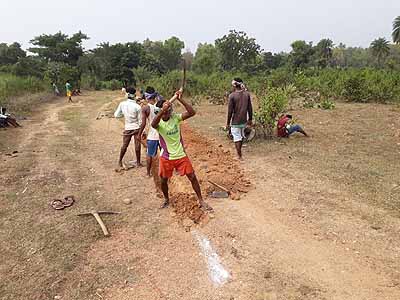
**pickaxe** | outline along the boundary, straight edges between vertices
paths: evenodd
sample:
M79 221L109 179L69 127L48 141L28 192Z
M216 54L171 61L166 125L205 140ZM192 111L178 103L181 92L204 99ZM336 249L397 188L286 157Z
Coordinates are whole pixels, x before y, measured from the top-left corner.
M183 75L181 84L181 88L179 90L180 93L182 94L184 91L186 84L186 62L187 61L183 60ZM179 98L178 93L176 93L172 98L168 100L171 104L176 100Z
M80 216L93 215L96 220L100 226L103 232L104 236L109 236L109 233L107 229L100 216L100 214L121 214L120 212L104 211L99 211L91 210L93 211L78 214L78 216Z

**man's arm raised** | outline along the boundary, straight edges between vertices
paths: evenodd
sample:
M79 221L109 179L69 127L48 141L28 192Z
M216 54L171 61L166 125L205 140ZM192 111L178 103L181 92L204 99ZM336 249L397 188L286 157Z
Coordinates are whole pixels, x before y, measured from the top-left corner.
M192 117L196 114L196 112L193 108L189 103L182 99L182 95L180 95L178 99L179 102L185 107L186 111L182 113L182 120L184 120L188 119Z

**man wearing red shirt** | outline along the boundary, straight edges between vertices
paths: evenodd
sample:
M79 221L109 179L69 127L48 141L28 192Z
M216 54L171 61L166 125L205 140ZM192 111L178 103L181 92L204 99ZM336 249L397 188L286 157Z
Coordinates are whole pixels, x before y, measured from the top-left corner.
M292 115L288 115L286 114L281 117L278 121L277 126L277 133L278 137L288 137L292 134L296 132L301 132L304 136L308 137L308 135L299 124L291 124L292 119Z

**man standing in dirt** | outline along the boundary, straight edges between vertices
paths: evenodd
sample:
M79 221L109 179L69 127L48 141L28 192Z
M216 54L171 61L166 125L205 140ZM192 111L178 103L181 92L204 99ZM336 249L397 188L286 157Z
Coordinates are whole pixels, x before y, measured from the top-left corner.
M151 169L153 161L156 157L159 146L159 135L156 129L151 126L152 122L160 110L156 105L157 100L161 100L162 98L155 90L153 87L149 86L144 93L144 97L149 103L142 108L142 123L140 128L139 135L143 141L146 137L146 133L144 132L148 119L150 126L147 135L147 176L151 177Z
M136 158L138 167L142 166L140 161L141 147L139 132L141 123L141 107L136 103L135 99L135 95L136 91L133 87L126 88L127 96L127 100L120 103L117 109L114 114L115 118L125 117L125 129L123 132L123 143L121 148L120 153L118 164L116 171L119 172L124 169L126 170L127 168L123 163L123 159L126 152L131 141L132 137L134 137L135 149Z
M65 88L66 86L66 94L68 98L68 102L70 103L74 102L72 100L72 85L71 85L69 80L67 80L66 83Z
M233 78L232 85L234 90L229 96L228 113L227 124L227 128L232 134L235 145L237 152L238 158L242 160L242 146L243 140L245 133L246 126L252 126L253 112L250 93L247 90L244 84L242 79L238 78Z
M177 91L178 100L184 107L187 110L181 114L173 113L172 104L168 101L161 100L157 104L158 107L162 107L160 112L157 115L152 122L152 127L158 131L160 143L162 149L160 155L159 174L161 182L161 187L164 197L164 202L161 207L162 208L168 207L170 202L168 188L168 181L172 176L175 169L181 176L186 175L190 182L197 196L199 207L206 210L212 210L212 208L203 200L199 183L190 160L187 155L184 148L182 139L180 126L181 122L194 116L195 112L192 106L182 99L182 93Z

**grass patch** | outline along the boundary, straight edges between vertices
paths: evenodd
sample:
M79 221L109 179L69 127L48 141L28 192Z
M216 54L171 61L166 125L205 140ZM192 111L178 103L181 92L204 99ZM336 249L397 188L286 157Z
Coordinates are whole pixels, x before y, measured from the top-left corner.
M82 135L86 130L88 126L88 118L85 116L80 108L69 108L62 110L59 114L59 120L65 123L66 126L68 130L70 130L73 134L77 134Z
M10 112L19 115L24 115L30 113L38 103L42 102L44 99L49 98L50 92L49 94L48 83L37 78L31 77L20 77L8 74L0 74L0 106L7 107Z

